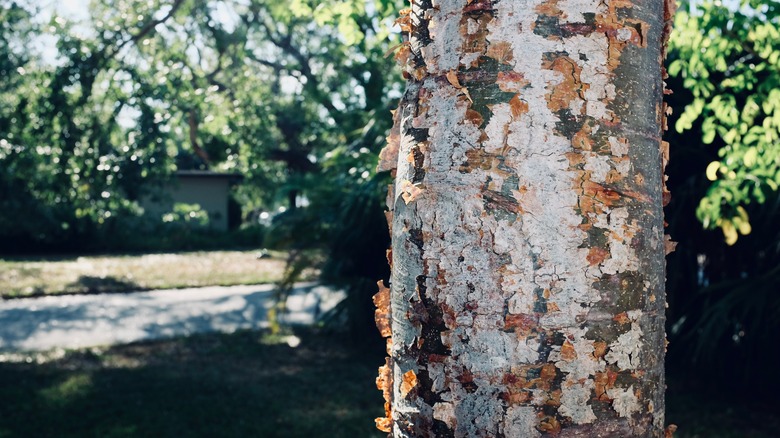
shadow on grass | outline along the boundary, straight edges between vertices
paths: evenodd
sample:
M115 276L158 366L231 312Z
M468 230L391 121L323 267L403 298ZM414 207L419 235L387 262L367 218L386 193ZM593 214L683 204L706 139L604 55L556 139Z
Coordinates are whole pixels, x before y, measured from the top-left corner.
M136 437L141 436L174 437L359 437L382 436L374 429L373 418L382 415L382 397L373 387L380 356L368 355L341 345L341 340L333 336L306 331L299 333L301 344L293 348L259 332L243 332L232 335L201 335L188 338L126 345L95 353L85 349L42 364L0 363L0 437Z
M668 381L666 415L666 422L680 426L674 438L776 438L780 436L780 401L777 397L766 394L763 388L752 388L730 389L728 383L700 380L694 377L671 374L667 376Z
M39 285L31 287L23 292L15 291L0 291L0 298L6 299L25 298L34 298L53 295L81 295L111 293L124 293L144 291L149 290L149 288L143 287L132 281L114 276L94 276L82 275L75 281L64 285L63 288L55 293L48 291L46 287ZM41 268L33 268L39 271Z
M0 437L308 437L380 437L373 424L373 418L382 415L382 399L374 384L377 366L383 361L381 351L362 351L345 346L345 337L308 330L299 330L296 334L302 342L295 348L266 333L245 331L230 335L211 334L161 341L136 343L102 350L78 350L58 359L43 360L41 364L26 363L22 356L14 363L0 363ZM667 396L667 422L679 425L677 438L745 438L776 437L780 426L776 399L771 406L762 402L718 393L716 387L704 391L699 383L672 378Z
M65 293L88 294L113 293L118 292L141 291L146 289L134 282L126 279L113 276L94 276L82 275L75 281L65 286Z

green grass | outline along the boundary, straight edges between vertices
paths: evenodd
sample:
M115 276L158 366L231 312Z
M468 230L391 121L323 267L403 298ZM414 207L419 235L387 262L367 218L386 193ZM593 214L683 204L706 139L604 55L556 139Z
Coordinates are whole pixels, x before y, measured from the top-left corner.
M331 335L308 332L299 333L302 342L296 349L260 333L241 332L233 335L207 335L115 347L105 350L83 350L71 352L60 358L35 358L34 362L0 363L0 437L337 437L382 437L374 428L374 418L382 414L382 396L373 385L381 357L364 353L343 345Z
M61 294L74 294L135 291L140 290L208 286L270 283L280 280L285 264L284 253L274 253L274 257L258 259L256 251L210 251L185 253L130 255L90 256L53 259L10 259L0 260L0 297L7 298Z
M373 419L382 414L382 399L374 384L377 367L383 360L381 351L371 353L346 346L343 337L302 328L296 334L302 342L294 349L281 338L258 332L240 332L232 335L212 334L104 348L29 356L0 354L0 438L52 437L292 437L323 438L384 436L374 429ZM768 402L698 389L687 381L671 379L667 396L667 422L680 426L676 438L747 438L778 437L780 417L777 401Z

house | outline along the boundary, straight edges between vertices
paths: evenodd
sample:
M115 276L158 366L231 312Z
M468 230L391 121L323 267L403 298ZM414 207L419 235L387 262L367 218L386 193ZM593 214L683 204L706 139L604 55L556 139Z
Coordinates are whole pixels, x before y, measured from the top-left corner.
M242 180L244 176L234 173L227 173L204 170L181 170L174 173L174 177L170 183L162 188L161 192L153 197L142 199L141 204L148 216L161 218L165 214L171 212L175 204L198 204L202 210L208 212L210 228L216 231L229 231L229 211L228 207L230 188Z

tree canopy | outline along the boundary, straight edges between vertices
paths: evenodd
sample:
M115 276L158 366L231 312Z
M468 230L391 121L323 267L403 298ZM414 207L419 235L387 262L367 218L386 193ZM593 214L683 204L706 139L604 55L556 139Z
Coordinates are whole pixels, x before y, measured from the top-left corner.
M713 182L695 212L706 228L720 228L729 244L734 244L740 234L747 235L752 229L745 206L754 202L762 204L769 198L776 198L780 179L780 68L780 4L756 0L740 0L739 9L716 0L707 0L682 9L677 15L670 49L676 58L669 65L669 74L683 78L683 87L693 95L674 125L678 133L692 129L695 121L699 120L703 143L718 148L718 157L706 166L706 178Z
M15 234L17 241L52 243L87 234L89 230L111 230L123 218L139 216L138 201L178 169L206 168L241 171L249 179L240 195L247 211L272 208L287 201L293 209L309 174L321 174L334 165L358 181L374 174L369 152L377 152L388 125L389 100L400 93L385 53L398 39L382 16L395 5L391 2L337 2L295 1L290 4L258 0L201 2L190 0L124 1L91 1L88 20L76 23L55 14L48 23L41 23L41 12L16 1L2 1L3 69L0 132L4 165L1 176L3 233ZM57 44L54 59L26 49L37 42ZM37 219L12 227L21 217Z
M777 350L764 348L780 328L780 299L776 286L780 280L780 228L776 225L780 212L780 123L778 76L780 9L776 3L759 1L704 1L683 2L676 18L671 41L668 67L673 94L668 100L675 113L670 119L675 129L667 132L672 154L668 172L672 199L666 214L672 238L681 241L669 259L667 287L669 291L669 362L673 368L682 364L743 386L756 381L778 358Z

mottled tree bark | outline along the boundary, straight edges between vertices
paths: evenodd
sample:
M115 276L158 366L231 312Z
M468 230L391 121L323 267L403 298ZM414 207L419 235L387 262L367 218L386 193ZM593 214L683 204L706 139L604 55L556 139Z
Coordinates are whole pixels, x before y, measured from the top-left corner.
M388 341L389 358L377 382L385 394L387 417L376 420L379 428L397 437L658 437L664 434L664 268L665 243L662 205L666 195L663 172L668 148L661 138L664 121L662 62L666 23L664 0L415 0L400 22L411 38L398 54L409 82L378 169L394 171L395 183L387 195L393 243L391 287L376 294L377 322Z

